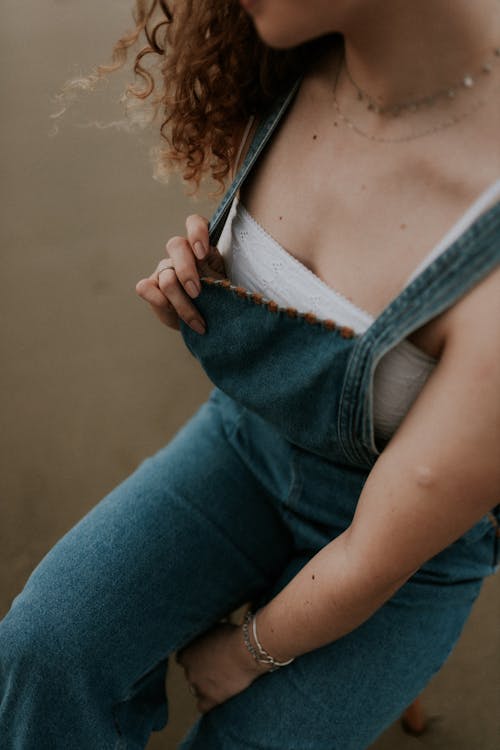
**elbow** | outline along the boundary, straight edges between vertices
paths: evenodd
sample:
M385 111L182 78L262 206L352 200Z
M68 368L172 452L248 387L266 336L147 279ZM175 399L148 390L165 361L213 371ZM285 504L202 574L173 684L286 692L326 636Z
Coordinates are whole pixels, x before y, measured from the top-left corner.
M439 478L439 472L433 467L428 464L418 464L414 470L414 483L419 490L434 490L438 484Z

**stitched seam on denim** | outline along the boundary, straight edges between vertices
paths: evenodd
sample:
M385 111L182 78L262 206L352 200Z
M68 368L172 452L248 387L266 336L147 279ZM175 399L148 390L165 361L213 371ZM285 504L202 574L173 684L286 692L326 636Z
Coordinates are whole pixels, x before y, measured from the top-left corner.
M127 739L123 734L120 723L118 719L117 712L117 708L118 704L114 704L112 707L112 714L114 727L117 734L116 742L114 746L114 750L126 750Z
M354 407L355 401L355 394L359 392L361 385L361 374L366 366L365 362L368 351L367 347L363 347L364 340L360 337L359 342L360 346L356 343L347 364L346 370L344 374L344 380L339 401L339 441L345 455L350 462L358 466L361 461L362 468L367 468L365 459L359 452L353 438L356 432L355 427L355 419L356 411Z
M252 560L238 547L233 542L232 538L216 523L201 512L196 506L192 506L190 510L195 513L202 519L204 523L208 522L231 546L237 552L241 559L248 563L252 569L257 571L257 575L261 578L263 584L267 584L267 574L261 570L256 561ZM200 633L200 628L196 627L187 631L170 646L168 653L166 652L163 657L155 661L136 681L141 679L150 671L163 661L169 657L185 644L189 642ZM130 693L125 697L115 701L116 705L126 701L133 697L134 693ZM177 494L172 493L175 498L180 499ZM206 628L210 627L211 622L207 622ZM221 616L226 614L222 612ZM217 618L213 622L217 622Z
M244 465L246 470L251 473L254 480L260 487L263 495L274 499L280 502L279 497L272 495L266 487L264 483L247 464L237 447L230 440L235 437L238 430L245 415L245 412L249 412L246 407L241 406L241 410L230 431L227 430L225 426L223 414L220 415L223 429L227 439L230 449L236 454L238 458ZM293 474L289 492L287 496L287 501L296 477ZM273 502L269 502L270 507L275 507Z
M492 559L492 563L491 567L492 569L492 573L496 573L499 568L500 562L500 536L497 528L497 532L494 537L493 544Z
M232 536L228 535L227 531L221 526L215 522L213 518L207 517L195 504L190 507L190 513L196 513L205 523L209 523L212 528L216 530L227 543L238 553L242 560L246 561L253 570L257 571L257 574L261 577L264 584L267 582L268 577L266 571L259 566L258 561L253 560L234 543ZM171 495L177 499L184 499L175 493ZM257 483L262 486L260 482L257 479ZM230 446L232 450L235 450L233 446ZM269 494L266 490L267 496Z
M443 306L450 306L485 275L490 270L488 258L481 257L472 259L475 264L466 266L467 273L467 281L465 278L456 280L456 275L466 264L442 269L454 275L448 280L446 285L442 287L442 279L439 274L425 284L425 288L417 290L406 300L402 299L395 311L399 313L404 306L403 316L396 320L391 321L375 338L375 344L380 348L387 344L393 345L397 344L399 338L408 335L414 329L426 323L445 309ZM424 307L430 299L433 303L428 311L423 311ZM392 340L395 334L398 338Z
M299 454L294 449L292 461L292 479L289 490L284 505L289 508L294 510L298 510L298 501L302 492L303 487L303 483L301 471L299 463Z
M360 354L360 348L356 342L347 363L342 386L339 398L339 406L337 424L337 432L339 443L348 461L353 461L353 457L350 446L351 423L350 416L353 410L349 408L349 403L348 399L353 391L355 377L351 375L355 364L357 365L362 357L362 349Z
M415 295L405 311L404 322L399 325L391 324L380 338L375 343L375 351L380 355L377 360L393 347L413 329L423 325L459 299L474 285L480 281L491 270L487 258L481 257L473 259L477 262L468 265L468 276L466 281L461 279L457 280L452 277L444 287L440 289L441 280L438 275L428 284L420 296ZM373 375L375 357L372 356L369 369L370 373L366 379L372 379ZM433 301L430 313L422 311L429 299ZM463 264L457 267L455 263L455 268L450 271L455 276ZM415 316L415 312L421 312L420 316Z
M497 235L494 215L488 217L481 227L474 226L474 230L458 238L449 249L454 249L453 255L448 256L446 251L424 270L377 320L373 327L360 337L360 348L363 364L352 379L350 391L362 396L350 399L354 413L351 426L358 421L363 443L362 457L373 460L372 449L374 426L365 396L368 382L373 380L375 354L384 355L384 346L388 343L387 351L398 343L398 338L391 342L394 334L403 338L414 328L418 328L450 306L485 276L494 266L498 252L493 241L491 248L489 242L490 236L495 241ZM483 251L472 258L458 255L465 248L476 239L479 233ZM442 271L452 275L444 287L440 289ZM407 297L408 301L403 320L397 317L398 309L403 307ZM389 324L377 335L377 329L385 317L389 317ZM468 272L467 276L456 279L456 275L465 268ZM422 312L430 298L433 303L430 311ZM346 371L346 379L351 378L350 373ZM420 319L415 313L421 312ZM431 283L426 279L431 275Z
M136 678L134 680L132 684L133 685L143 680L147 675L158 667L163 661L167 660L170 654L165 654L160 658L155 660L152 664ZM114 703L118 704L128 701L135 696L136 692L137 691L133 690L128 692L125 696L118 699Z
M495 516L492 511L488 511L486 515L488 518L490 522L495 529L495 530L499 529L500 525L499 522Z
M403 303L407 300L402 300L399 309L404 308L402 321L400 317L398 326L392 321L381 335L374 340L379 344L384 344L388 342L392 345L409 334L412 330L425 324L445 309L451 306L489 271L488 258L476 258L476 263L467 265L467 279L456 279L457 274L462 268L458 267L443 270L453 274L446 285L442 287L442 279L437 275L427 283L425 287L409 297L405 307ZM432 300L431 308L426 311L422 310ZM391 341L395 333L399 337L395 341Z
M244 415L244 411L245 407L239 405L239 411L237 417L232 420L230 425L227 425L227 418L224 417L224 407L219 409L219 418L221 422L222 429L226 438L226 439L232 450L238 453L231 442L239 429ZM233 399L222 391L227 398Z
M385 320L397 317L394 313L398 312L399 308L407 306L407 299L417 298L422 292L426 296L431 296L428 287L428 279L435 277L439 281L443 271L454 272L469 268L471 261L477 260L481 262L484 258L471 256L465 257L464 251L477 244L478 236L481 243L483 252L490 248L489 241L493 240L491 247L492 251L498 250L495 246L494 242L498 237L498 222L497 213L500 218L500 202L482 215L439 256L418 275L380 314L364 335L371 338L376 328L385 328Z
M267 500L266 501L271 508L276 508L276 503L278 503L278 514L279 512L279 507L282 506L287 507L288 499L289 497L295 482L295 476L293 475L290 485L290 489L285 500L283 502L278 495L271 494L263 482L246 463L235 446L231 445L232 450L236 451L237 454L241 461L245 464L245 468L251 473L256 483L261 487L262 493L266 498L273 498L274 502ZM300 486L299 491L300 493L301 488ZM239 425L240 420L238 420Z
M491 530L494 534L491 564L491 573L493 574L498 571L500 562L500 522L492 511L488 511L487 515L491 525ZM500 506L495 506L496 508Z
M498 244L498 231L493 217L480 229L476 227L471 238L470 233L459 238L444 254L440 256L396 298L393 302L376 320L373 326L360 337L363 341L361 346L372 341L379 349L387 343L397 343L397 339L391 342L393 335L399 335L403 338L413 330L429 321L443 310L442 305L449 306L489 272L499 255ZM473 249L479 233L481 244L481 252L476 251L475 255L466 252L470 245ZM430 310L422 311L429 300L433 301ZM449 276L443 287L442 276L445 272ZM458 279L457 274L466 271Z
M232 284L229 279L217 279L207 276L201 276L200 281L206 285L220 288L231 292L241 298L246 300L252 304L259 306L273 313L297 320L302 320L311 325L318 325L330 333L335 333L343 338L348 339L357 338L358 336L351 327L338 325L336 322L330 319L323 319L319 318L313 313L308 312L303 313L292 307L282 307L276 301L266 297L260 293L252 292L243 287Z

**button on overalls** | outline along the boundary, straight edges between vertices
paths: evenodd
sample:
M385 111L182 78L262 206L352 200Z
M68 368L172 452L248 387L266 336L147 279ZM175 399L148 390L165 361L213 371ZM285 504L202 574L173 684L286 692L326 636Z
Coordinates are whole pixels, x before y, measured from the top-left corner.
M0 625L0 733L2 750L130 750L145 747L152 731L164 727L168 715L164 685L168 656L246 601L259 607L275 595L321 549L350 525L364 483L382 448L375 443L372 410L373 370L385 352L451 305L496 267L500 257L500 204L483 215L392 302L363 335L276 304L226 281L204 278L196 303L208 326L203 337L182 324L183 339L216 386L206 402L166 446L145 461L62 538L35 569ZM440 668L455 645L485 577L498 569L498 506L459 539L422 566L380 609L350 634L300 657L287 667L259 678L246 690L199 718L181 745L182 750L365 750L402 712ZM215 245L234 194L252 167L296 92L299 80L263 119L241 168L210 223L210 241Z

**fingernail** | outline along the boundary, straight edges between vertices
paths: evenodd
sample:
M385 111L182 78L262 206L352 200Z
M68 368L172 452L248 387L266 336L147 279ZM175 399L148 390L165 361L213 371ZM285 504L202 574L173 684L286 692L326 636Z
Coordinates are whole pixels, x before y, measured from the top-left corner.
M206 330L204 324L200 321L195 319L191 321L190 322L189 326L191 326L193 330L200 334L204 334Z
M194 298L198 296L200 290L199 289L196 284L192 280L188 280L185 285L185 287L187 291L191 298Z
M206 250L202 243L200 241L196 241L194 244L194 250L195 254L198 259L202 259L205 255L206 254Z

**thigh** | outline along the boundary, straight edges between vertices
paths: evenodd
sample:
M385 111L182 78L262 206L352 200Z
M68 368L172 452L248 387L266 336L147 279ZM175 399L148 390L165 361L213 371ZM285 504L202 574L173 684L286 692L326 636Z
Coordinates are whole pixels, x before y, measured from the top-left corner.
M262 591L282 570L290 554L290 540L270 498L228 443L218 401L211 397L165 448L143 462L138 469L99 503L58 542L35 569L4 620L4 628L52 646L53 658L62 657L66 668L87 661L89 668L98 671L115 696L126 695L131 684L158 662L240 604Z
M180 746L181 750L364 750L395 720L420 692L445 661L457 640L480 589L481 581L467 581L448 585L414 580L409 582L367 621L355 630L327 646L304 655L287 667L259 678L248 689L200 718ZM285 584L306 561L293 560L280 583Z

